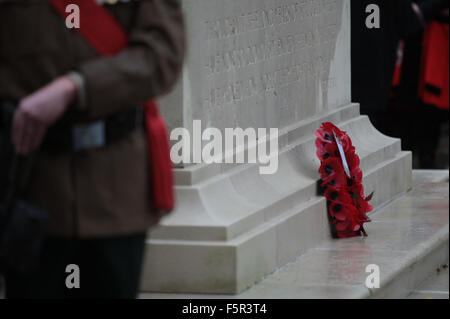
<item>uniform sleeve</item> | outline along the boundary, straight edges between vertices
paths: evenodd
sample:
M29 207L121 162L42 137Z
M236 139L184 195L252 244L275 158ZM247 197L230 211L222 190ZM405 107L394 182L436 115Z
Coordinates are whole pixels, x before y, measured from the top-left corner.
M127 48L117 55L93 60L82 64L78 69L84 80L88 117L99 117L109 115L131 107L135 107L150 98L155 98L168 92L175 83L182 68L185 46L184 24L179 0L151 0L140 2L136 16L136 22L129 34L129 43Z

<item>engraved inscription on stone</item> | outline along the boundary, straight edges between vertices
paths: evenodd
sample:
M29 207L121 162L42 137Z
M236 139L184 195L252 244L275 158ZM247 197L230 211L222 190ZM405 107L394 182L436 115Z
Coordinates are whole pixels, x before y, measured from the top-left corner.
M344 5L348 5L348 1L335 0L185 0L184 5L188 23L189 51L186 69L187 88L182 94L190 94L187 107L193 119L201 119L205 126L211 126L223 129L227 127L285 127L312 116L326 109L339 106L349 101L349 72L339 73L339 65L345 65L349 68L349 37L340 39L339 35L342 28L349 27L342 22Z

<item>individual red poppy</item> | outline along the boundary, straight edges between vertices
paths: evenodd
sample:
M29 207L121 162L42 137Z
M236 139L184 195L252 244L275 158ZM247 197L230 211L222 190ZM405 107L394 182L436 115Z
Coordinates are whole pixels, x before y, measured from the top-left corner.
M319 169L319 174L320 172L322 182L322 186L330 185L339 188L345 187L347 180L341 161L337 158L328 158L330 159L323 160L321 165Z
M361 224L358 220L354 218L355 216L353 215L357 212L350 206L345 209L346 215L346 219L342 221L337 220L336 224L336 228L338 237L342 238L343 237L351 237L360 235L360 231L362 228Z
M360 159L358 155L356 153L353 146L352 145L353 150L348 152L345 154L347 162L350 168L359 168L360 163Z
M350 170L350 178L352 179L353 183L359 183L359 185L362 181L363 174L360 168L358 167L352 167Z
M348 220L352 220L354 218L353 217L349 215L354 213L351 209L351 206L347 204L336 202L332 202L329 206L329 211L331 216L337 219L339 225L339 222Z
M343 191L337 188L330 185L329 185L325 191L324 196L325 194L326 199L333 202L344 204L352 204L352 199L350 195L347 191Z
M323 146L319 139L317 139L316 142L316 154L321 161L332 157L339 157L338 149L337 148L336 144L332 143L323 143Z
M347 181L347 184L350 184L352 185L348 185L348 186L347 190L351 197L357 200L364 197L363 185L361 183L357 182L353 183L354 184L349 183L349 181Z
M334 133L338 137L343 147L344 152L346 152L350 151L351 146L352 146L350 138L348 136L345 131L342 131L337 127L333 124L329 122L327 122L322 124L320 129L316 131L316 136L318 136L322 141L326 140L327 141L333 141L335 144Z
M336 228L338 232L344 232L342 233L348 232L352 233L357 231L359 230L361 226L359 224L355 223L350 220L344 220L344 221L336 223Z
M353 152L355 151L355 149L348 135L344 132L345 133L341 136L338 136L340 140L343 147L344 153Z
M340 159L336 158L328 158L330 159L325 159L321 161L321 165L319 168L319 172L321 176L322 180L323 180L331 175L342 173L344 170L341 163Z

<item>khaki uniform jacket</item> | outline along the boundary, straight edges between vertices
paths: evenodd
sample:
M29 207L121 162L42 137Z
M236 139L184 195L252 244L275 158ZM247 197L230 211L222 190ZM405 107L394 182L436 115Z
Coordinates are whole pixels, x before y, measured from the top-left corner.
M138 106L144 101L164 94L173 86L181 70L184 54L184 27L179 0L148 0L121 2L111 5L105 5L129 34L129 47L117 55L101 59L76 31L66 28L64 19L56 13L46 0L0 0L0 100L17 101L47 84L57 77L76 70L84 77L87 109L81 113L72 107L67 117L77 121L90 121ZM90 237L123 235L144 231L159 221L159 216L151 212L147 145L143 131L138 131L106 147L79 152L55 153L39 152L27 196L30 201L48 211L50 216L49 235L68 236Z

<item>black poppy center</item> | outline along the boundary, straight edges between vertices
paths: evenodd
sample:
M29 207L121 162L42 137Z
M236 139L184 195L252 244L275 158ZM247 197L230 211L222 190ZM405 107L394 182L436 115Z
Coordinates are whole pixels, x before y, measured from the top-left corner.
M328 134L325 134L324 137L326 140L332 141L332 137Z
M358 197L353 191L349 191L349 196L350 194L351 198L358 199Z
M332 173L333 171L332 167L328 165L326 165L325 168L325 172L328 174Z
M350 178L347 178L347 185L349 186L353 186L354 185L354 181Z
M332 191L334 192L331 192L330 196L332 200L336 200L337 199L339 195L337 191Z
M332 156L328 153L325 153L323 156L324 159L327 159L331 157Z
M340 204L335 204L334 209L337 213L338 212L341 211L342 207L342 205Z

